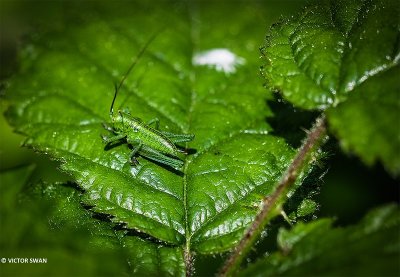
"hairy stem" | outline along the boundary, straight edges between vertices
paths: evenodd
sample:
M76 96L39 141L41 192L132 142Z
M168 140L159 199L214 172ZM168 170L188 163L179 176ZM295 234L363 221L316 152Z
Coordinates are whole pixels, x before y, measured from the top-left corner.
M192 276L194 270L193 269L193 258L190 251L189 247L187 247L184 251L184 259L186 267L186 277L188 277Z
M231 276L240 266L243 260L249 252L253 244L259 237L266 224L279 212L281 206L286 198L286 193L290 187L294 185L295 182L309 162L314 160L315 155L314 155L324 141L326 133L326 125L324 116L322 116L317 119L315 124L307 136L300 149L280 181L275 190L272 194L264 197L261 210L248 230L247 230L242 239L226 261L219 273L220 276Z

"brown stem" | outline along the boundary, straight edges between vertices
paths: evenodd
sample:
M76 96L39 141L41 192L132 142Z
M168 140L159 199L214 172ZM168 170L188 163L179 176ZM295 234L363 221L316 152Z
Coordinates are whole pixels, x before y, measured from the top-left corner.
M192 276L193 272L193 258L191 254L189 249L185 249L184 254L184 260L186 268L186 277L188 277Z
M299 175L309 159L313 149L319 146L319 142L321 142L325 136L326 132L326 125L324 116L320 116L317 120L312 130L308 134L302 146L280 181L272 195L264 197L261 211L256 217L249 229L247 230L239 244L233 251L229 258L226 261L219 274L221 276L227 276L232 274L240 265L242 261L250 250L252 245L256 240L268 221L268 217L271 216L271 212L276 206L279 199L286 196L285 193L290 186L294 184Z

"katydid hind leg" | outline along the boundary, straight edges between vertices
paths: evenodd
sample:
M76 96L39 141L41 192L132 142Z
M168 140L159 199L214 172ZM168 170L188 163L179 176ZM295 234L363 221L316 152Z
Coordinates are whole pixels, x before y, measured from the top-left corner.
M184 162L178 158L174 158L167 156L160 152L146 147L142 147L141 151L139 152L141 156L145 157L154 161L167 165L176 169L180 169L183 166Z
M162 134L173 142L173 143L188 142L192 141L194 139L194 135L192 134L179 134L162 131L161 132Z

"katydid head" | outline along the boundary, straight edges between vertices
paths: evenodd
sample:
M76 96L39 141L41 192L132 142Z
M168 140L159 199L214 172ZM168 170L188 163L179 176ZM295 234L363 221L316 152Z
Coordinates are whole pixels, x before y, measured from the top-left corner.
M130 115L124 111L118 110L119 111L112 115L112 121L114 130L118 133L129 133L129 132L131 128L130 119Z

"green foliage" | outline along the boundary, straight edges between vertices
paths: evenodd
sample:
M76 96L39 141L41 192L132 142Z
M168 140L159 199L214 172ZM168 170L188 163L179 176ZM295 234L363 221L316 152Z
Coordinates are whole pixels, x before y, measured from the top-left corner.
M340 140L344 149L353 151L361 157L365 163L372 165L376 159L380 159L390 172L396 174L400 174L400 160L399 156L400 142L399 126L400 110L399 84L398 77L400 74L400 66L397 65L379 74L378 80L363 83L357 87L347 100L336 107L328 110L327 113L332 132L334 132Z
M389 205L370 212L359 224L343 228L333 228L331 219L320 219L307 224L299 223L291 230L281 229L278 236L279 251L271 254L267 257L260 260L242 272L241 276L303 276L307 275L322 276L390 276L398 274L400 270L398 263L400 248L400 240L398 234L400 222L400 216L398 207L394 205Z
M379 159L392 174L400 173L400 156L398 152L400 145L400 136L398 122L400 115L399 84L398 80L400 50L398 40L400 29L398 17L400 7L396 1L375 0L373 1L327 1L306 7L300 16L284 21L273 27L263 50L265 65L263 71L270 87L280 91L286 99L296 106L307 109L328 109L328 121L332 131L340 140L344 149L357 153L369 166Z
M109 215L111 221L145 234L160 242L185 249L202 253L214 253L229 249L239 240L243 231L256 215L262 197L272 192L277 182L293 156L294 151L283 139L269 134L271 128L264 119L271 113L264 102L268 97L259 82L257 74L258 62L257 37L248 32L246 26L254 20L251 9L241 16L241 22L232 19L230 27L244 38L240 41L235 40L233 34L224 45L243 62L236 64L235 72L222 72L213 67L191 65L194 53L219 47L218 41L226 36L211 24L198 25L202 40L192 38L192 30L186 9L179 8L172 12L166 12L161 5L157 8L138 6L151 9L154 14L168 22L169 26L159 33L128 78L117 99L116 107L127 110L146 121L156 117L160 119L160 128L165 131L196 134L196 139L188 145L195 153L187 156L182 173L139 157L140 166L132 167L129 160L130 147L122 144L105 151L100 135L107 132L100 124L109 121L108 111L113 95L113 83L119 80L150 35L159 31L158 22L144 13L106 18L96 12L87 17L67 13L63 23L69 26L62 32L52 30L37 34L21 53L21 72L10 79L7 90L7 99L12 104L6 115L17 131L27 135L26 145L61 162L61 169L72 176L74 181L84 190L83 203L92 207L92 211ZM216 25L216 15L201 11L198 16L206 23L210 16ZM243 11L239 7L233 11L239 14ZM247 50L242 48L243 42L248 46ZM222 9L219 3L215 8Z
M5 171L0 174L1 194L1 237L0 242L2 258L20 257L25 258L47 258L47 264L15 264L7 262L0 267L0 273L5 276L32 276L55 275L60 276L83 275L110 275L130 273L139 275L148 274L159 274L175 276L184 274L183 256L179 249L155 244L130 234L127 230L120 230L113 228L114 224L106 220L100 221L94 218L90 212L82 208L80 194L74 187L59 184L55 185L36 184L32 185L26 182L34 167L30 166L13 170Z
M27 258L47 258L47 264L22 264L2 263L0 270L1 276L37 276L45 274L55 274L65 276L79 273L78 267L83 267L82 273L95 274L97 261L94 254L102 255L108 253L98 251L94 253L85 250L90 235L75 230L69 229L74 221L58 226L62 230L58 234L50 229L47 223L49 213L63 213L61 205L56 208L52 205L56 202L42 196L51 195L50 190L41 191L42 186L36 186L38 193L34 193L27 183L28 178L34 168L30 166L2 172L0 176L1 202L1 227L0 246L2 258L22 257ZM118 270L119 266L115 267L101 259L103 263L98 272L104 271L110 273L114 270ZM57 197L71 197L71 188L69 194L64 191L53 191ZM73 252L79 250L84 255L89 255L83 261ZM75 216L70 219L82 219L82 216ZM41 201L37 201L35 194L39 194ZM83 210L74 210L81 215ZM67 251L67 246L74 251Z

